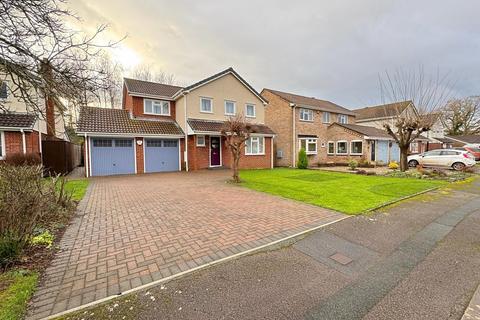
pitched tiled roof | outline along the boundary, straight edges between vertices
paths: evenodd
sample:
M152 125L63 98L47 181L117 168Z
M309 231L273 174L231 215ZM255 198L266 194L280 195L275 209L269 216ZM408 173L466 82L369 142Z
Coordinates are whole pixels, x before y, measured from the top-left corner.
M37 118L35 115L24 113L12 113L6 112L4 113L0 113L0 127L22 128L25 129L32 129L35 123Z
M345 114L350 115L355 115L354 112L336 104L329 101L323 100L318 99L313 97L308 97L279 91L265 88L264 90L268 91L284 99L301 107L307 107L313 109L335 113Z
M215 132L217 133L221 131L223 126L225 122L221 121L206 120L196 119L188 119L188 123L192 129L196 132ZM274 134L274 132L268 127L264 125L258 124L248 124L247 126L251 131L252 133L267 134Z
M195 83L184 88L185 91L191 90L204 84L210 81L223 76L229 73L233 74L233 75L258 97L261 101L267 102L267 100L260 95L262 94L259 93L245 80L231 67L229 68L224 70L218 73L199 81Z
M413 102L409 101L402 101L404 102L399 102L381 105L367 107L359 109L354 110L357 116L356 119L357 121L362 120L373 119L386 118L395 116L400 114Z
M184 135L183 131L173 119L157 120L143 120L131 118L131 117L128 111L123 109L113 109L89 107L84 107L81 110L77 128L77 132L82 133L103 133L126 134L162 135Z
M471 135L453 136L450 135L445 137L451 140L454 140L466 143L467 144L480 144L480 135Z
M365 126L353 124L346 124L334 123L334 125L338 125L347 129L354 131L363 135L371 137L386 138L391 138L385 131L374 127L369 126Z
M152 82L128 78L124 78L124 82L126 86L129 93L131 94L135 94L153 96L173 98L174 94L182 89L182 87Z

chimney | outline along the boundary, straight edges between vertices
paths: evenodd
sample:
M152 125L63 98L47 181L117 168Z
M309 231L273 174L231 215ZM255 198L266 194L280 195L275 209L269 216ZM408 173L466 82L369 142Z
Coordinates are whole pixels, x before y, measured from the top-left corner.
M52 92L51 94L52 73L52 69L48 60L44 58L41 63L40 71L45 85L45 97L46 113L45 118L46 116L47 136L50 137L55 137L56 132L55 131L55 102Z

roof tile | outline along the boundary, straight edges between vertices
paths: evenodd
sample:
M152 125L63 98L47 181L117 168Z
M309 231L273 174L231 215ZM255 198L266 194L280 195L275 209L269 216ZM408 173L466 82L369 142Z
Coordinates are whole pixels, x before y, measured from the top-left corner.
M29 129L33 128L37 118L34 114L20 113L16 113L6 112L4 113L0 113L0 127L5 127L18 128Z
M402 102L398 102L387 104L372 106L354 110L357 116L356 119L357 121L362 120L373 119L386 118L396 116L404 111L412 102L410 101L404 101Z
M141 80L127 78L123 78L126 85L127 89L130 94L146 94L144 95L163 97L173 98L174 94L181 90L182 87L170 85Z
M196 132L213 132L217 133L221 131L225 123L224 121L203 120L199 119L188 119L188 123L192 129ZM274 134L274 132L268 127L264 125L260 124L247 124L247 126L251 131L252 133L267 134Z

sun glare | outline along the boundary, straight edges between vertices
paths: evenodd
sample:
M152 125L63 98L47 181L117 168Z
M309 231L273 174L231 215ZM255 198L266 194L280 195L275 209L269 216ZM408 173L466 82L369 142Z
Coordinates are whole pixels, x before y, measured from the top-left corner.
M118 47L113 50L112 49L112 53L113 59L117 61L125 67L125 68L130 69L134 67L139 64L141 59L137 53L135 51L124 45L119 45Z

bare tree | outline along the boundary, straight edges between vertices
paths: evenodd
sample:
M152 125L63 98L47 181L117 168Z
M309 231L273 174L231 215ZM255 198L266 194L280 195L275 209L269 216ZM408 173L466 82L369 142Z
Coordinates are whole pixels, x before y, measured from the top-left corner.
M383 126L386 131L395 141L398 145L400 150L400 170L405 172L408 168L407 160L410 144L423 133L431 130L437 117L433 116L445 103L448 99L450 92L450 88L447 76L441 76L438 70L434 77L426 78L423 68L417 70L411 71L398 70L392 74L386 72L384 76L379 77L382 101L395 101L393 102L403 101L410 102L415 107L398 110L390 119L383 121Z
M226 144L230 151L232 155L232 164L233 180L236 184L240 182L239 171L239 163L241 156L241 152L245 145L245 141L249 139L250 135L250 127L246 122L244 116L240 114L236 114L238 115L231 117L225 122L223 127L221 130L222 135L225 137Z
M141 64L134 68L133 72L132 72L131 76L136 79L155 82L170 85L176 85L176 79L174 74L167 73L161 70L159 71L155 71L151 64Z
M441 121L449 135L457 135L480 134L480 96L474 96L461 99L451 99L442 110L442 114Z
M92 63L104 48L114 46L114 41L103 44L97 43L98 36L107 29L107 25L100 25L93 34L89 35L72 29L65 22L72 19L79 22L79 18L66 9L66 2L62 0L1 0L0 5L0 57L0 82L7 81L11 94L17 99L25 103L28 110L44 115L44 101L47 96L53 101L67 100L74 104L86 105L91 94L96 95L99 88L104 87L107 75L102 65ZM0 110L8 110L8 104L0 99ZM66 110L57 110L63 112Z

